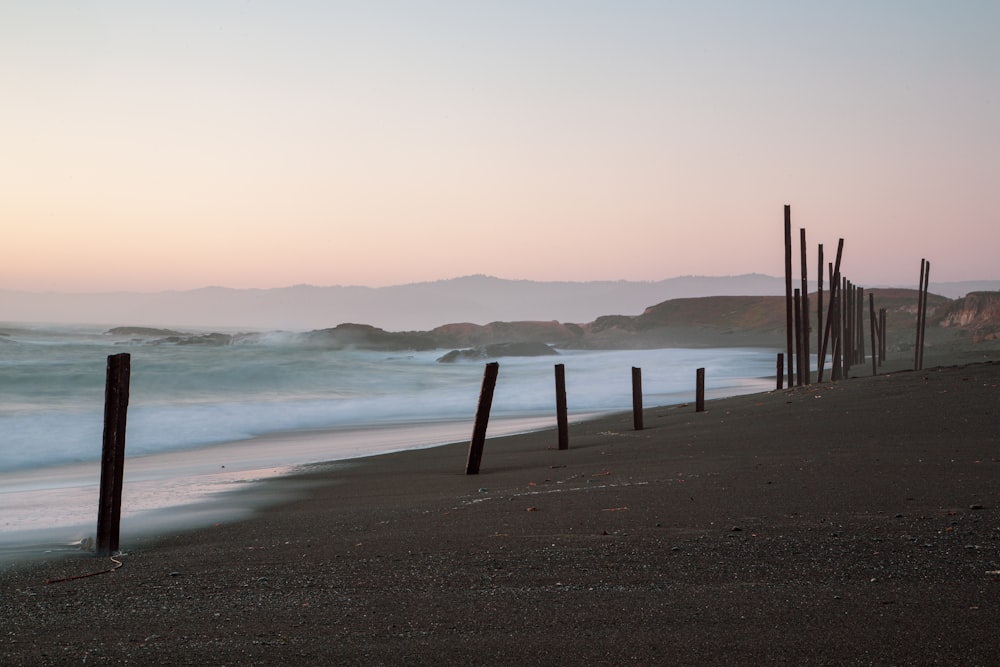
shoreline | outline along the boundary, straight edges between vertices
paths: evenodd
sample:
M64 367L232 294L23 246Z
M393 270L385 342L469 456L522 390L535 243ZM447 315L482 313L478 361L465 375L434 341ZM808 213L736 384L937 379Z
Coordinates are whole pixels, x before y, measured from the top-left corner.
M995 361L881 375L708 401L704 414L689 406L647 408L644 431L632 431L630 412L571 424L569 451L557 451L550 431L487 439L481 475L463 475L467 442L356 459L348 470L323 463L252 486L253 493L276 493L283 499L238 522L123 542L122 567L113 573L49 585L44 580L93 573L108 561L88 556L49 559L5 569L0 591L2 651L11 665L137 662L165 664L221 663L394 664L631 663L991 664L995 659L995 633L1000 617L1000 445L1000 363Z
M472 427L468 420L434 420L426 422L377 424L362 428L352 427L277 432L233 442L133 457L126 462L121 535L139 539L168 530L185 532L217 523L238 521L266 505L282 501L278 496L246 502L254 493L245 489L274 477L286 476L313 465L349 465L352 461L377 455L449 445ZM5 501L6 515L0 528L0 562L78 553L95 532L100 462L85 462L0 473L0 495ZM490 420L491 433L497 437L553 428L555 416L499 417ZM34 527L48 520L49 512L60 512L61 520L41 528ZM584 413L570 416L575 420L587 419L599 413Z

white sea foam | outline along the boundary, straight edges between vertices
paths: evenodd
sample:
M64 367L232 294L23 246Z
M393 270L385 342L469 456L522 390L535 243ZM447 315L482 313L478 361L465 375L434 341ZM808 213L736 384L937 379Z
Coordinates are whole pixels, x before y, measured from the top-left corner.
M128 458L161 456L186 450L192 455L226 443L237 443L225 451L230 470L281 469L317 460L334 460L392 449L431 445L468 437L483 375L483 362L436 363L444 351L390 353L324 350L307 344L296 334L275 333L244 338L234 345L153 345L148 339L108 336L97 330L7 328L0 349L0 464L6 489L0 492L6 520L0 531L34 525L39 511L51 524L76 523L79 516L58 507L38 508L41 497L65 504L66 486L93 494L97 479L68 473L81 464L92 467L100 459L106 356L122 352L131 353L131 379L126 448ZM696 368L705 367L709 394L716 396L763 390L773 385L774 351L762 349L666 349L627 351L563 351L559 357L503 358L492 407L495 420L551 416L554 409L554 363L565 364L568 406L573 415L631 409L631 366L642 367L645 406L693 401ZM326 429L372 433L372 428L423 424L434 428L397 429L393 440L352 437L318 453L287 445L263 464L253 455L255 438L288 432ZM161 459L172 471L163 471L157 492L137 504L146 510L207 485L190 483L177 457ZM49 480L19 491L34 494L28 499L12 495L19 482L40 474ZM58 493L40 494L45 484L64 489ZM163 487L163 477L174 479L176 492ZM453 424L450 432L435 425Z

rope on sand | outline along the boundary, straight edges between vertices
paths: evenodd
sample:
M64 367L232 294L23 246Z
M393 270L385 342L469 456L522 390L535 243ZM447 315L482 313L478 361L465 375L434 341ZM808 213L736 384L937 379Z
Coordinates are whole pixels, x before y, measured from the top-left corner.
M95 576L112 572L116 570L122 566L122 562L115 557L110 557L110 560L116 564L112 567L105 570L79 575L56 579L47 579L46 584L60 583Z

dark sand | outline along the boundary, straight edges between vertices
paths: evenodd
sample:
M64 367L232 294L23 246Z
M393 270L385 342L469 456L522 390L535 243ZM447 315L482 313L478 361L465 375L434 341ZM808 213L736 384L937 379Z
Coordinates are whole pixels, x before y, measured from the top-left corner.
M864 378L709 402L705 413L695 414L693 405L646 410L646 431L634 432L630 413L570 426L570 451L557 451L554 431L488 440L480 476L464 476L467 443L312 468L300 475L264 482L249 493L280 493L292 499L239 523L141 541L122 538L123 566L113 573L47 585L46 580L98 571L112 564L88 554L4 567L0 589L0 662L4 665L84 664L241 665L274 664L728 664L880 664L998 665L1000 657L1000 363L989 362Z

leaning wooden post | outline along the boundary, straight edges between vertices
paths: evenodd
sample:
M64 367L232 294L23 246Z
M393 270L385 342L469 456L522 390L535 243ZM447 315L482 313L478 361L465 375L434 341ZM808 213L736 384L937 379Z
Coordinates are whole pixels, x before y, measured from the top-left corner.
M830 276L830 299L829 308L823 335L823 340L819 354L821 359L825 360L830 339L836 340L836 334L832 324L838 298L839 276L844 243L844 239L839 239L836 257L835 265L831 265ZM836 381L836 356L831 359L831 379ZM823 377L823 361L821 361L817 380L822 383Z
M636 367L632 367L632 386L634 430L643 430L644 426L643 421L643 405L641 375L641 369Z
M479 401L476 414L473 434L469 451L466 474L478 474L480 467L486 436L487 428L499 366L498 362L486 363Z
M785 204L784 209L785 264L786 310L786 357L789 388L794 385L793 364L793 314L792 291L792 256L791 223L790 205Z
M922 344L921 332L921 314L923 310L924 298L924 293L923 289L926 259L921 259L920 276L918 284L918 300L916 322L916 331L915 329L916 338L914 348L914 370L920 370L920 352Z
M871 346L871 354L872 370L873 376L877 375L877 366L878 360L876 334L876 313L874 303L874 296L872 292L869 292L869 314L870 324Z
M557 416L558 444L558 450L565 450L569 448L568 439L568 426L565 372L564 364L555 364L555 373L556 408Z
M784 370L784 353L777 353L776 368L776 390L783 390Z
M698 368L696 372L696 412L703 412L705 409L705 368Z
M119 550L120 525L126 433L127 409L129 397L130 357L128 353L107 356L107 363L104 427L96 543L96 555L108 556Z

